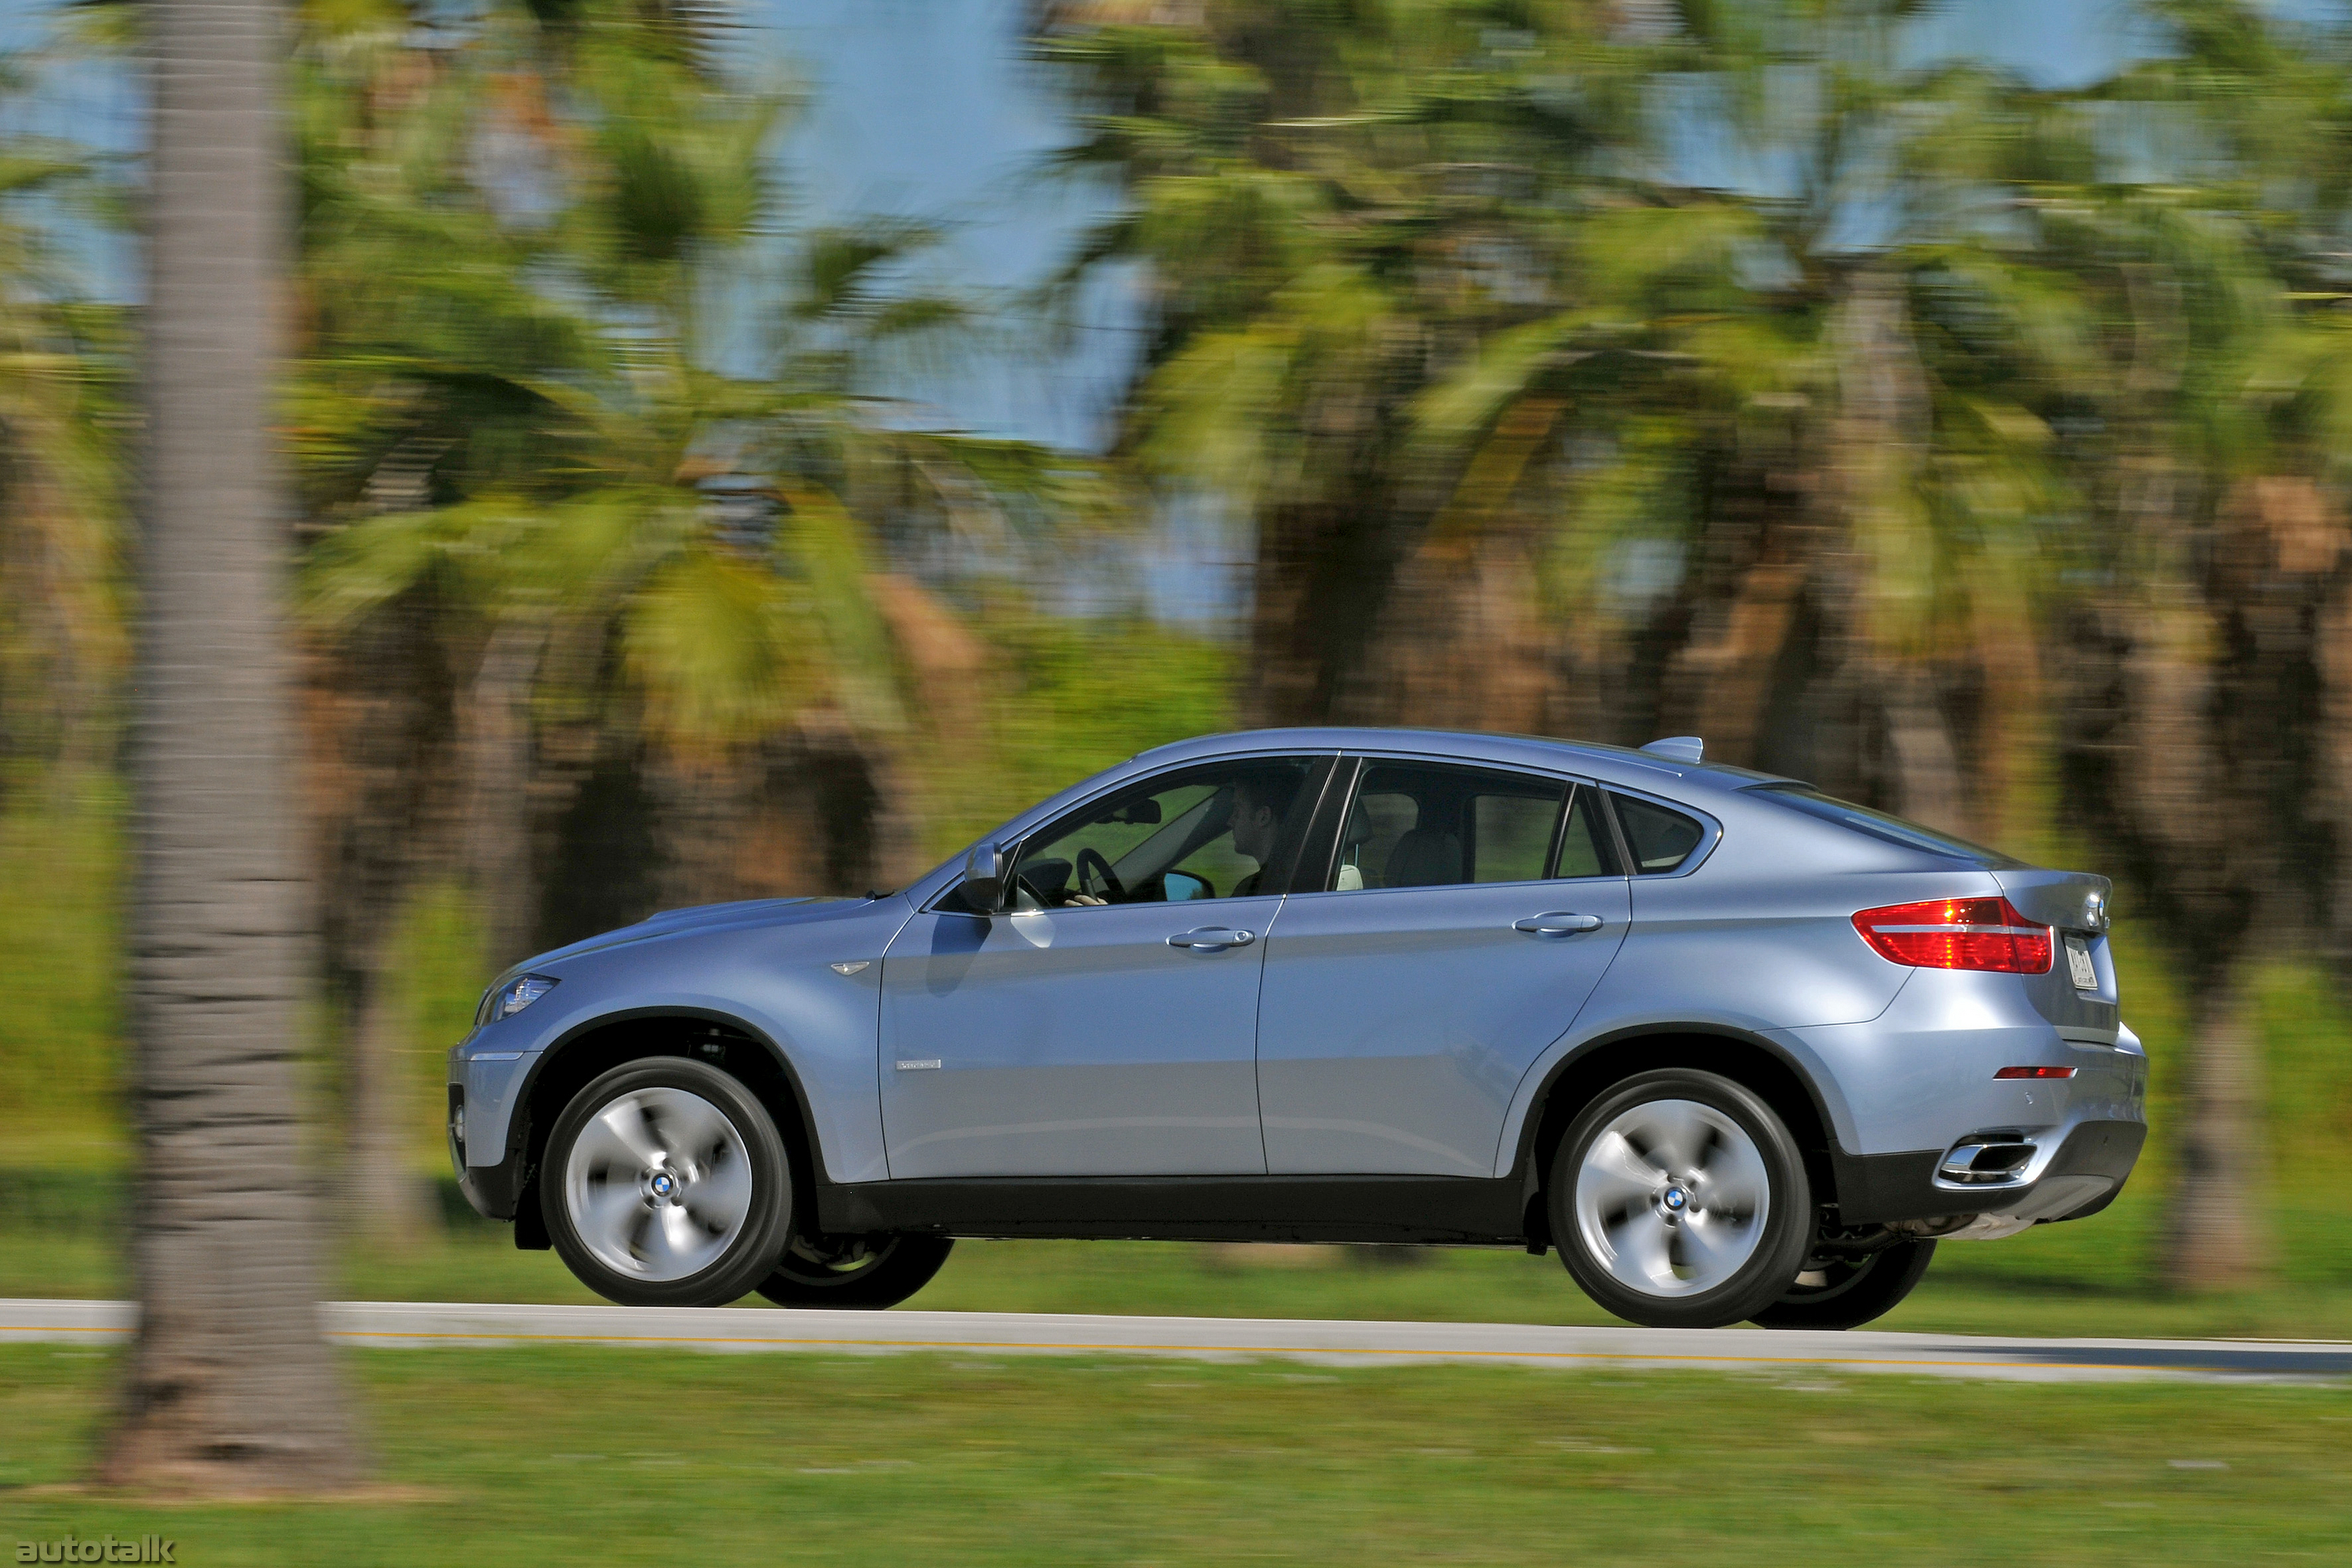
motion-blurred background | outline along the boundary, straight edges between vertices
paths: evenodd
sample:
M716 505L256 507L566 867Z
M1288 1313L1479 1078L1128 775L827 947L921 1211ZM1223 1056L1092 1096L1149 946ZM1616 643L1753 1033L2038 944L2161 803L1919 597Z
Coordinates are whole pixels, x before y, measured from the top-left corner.
M2156 1143L2130 1193L2104 1218L1948 1257L1895 1323L2352 1332L2352 1025L2338 984L2352 935L2352 38L2333 6L2230 0L311 0L297 7L283 109L297 204L282 400L305 741L296 839L317 879L311 1089L344 1257L330 1293L579 1297L551 1257L516 1254L453 1201L440 1128L443 1060L489 975L526 953L682 903L896 886L1023 805L1148 745L1221 728L1333 721L1531 731L1635 744L1663 734L2029 857L2116 876L2126 1012L2157 1059ZM125 731L143 100L130 6L17 3L0 107L0 1294L121 1294ZM1550 1261L1444 1256L1374 1274L1330 1254L997 1243L966 1247L918 1305L1589 1317Z

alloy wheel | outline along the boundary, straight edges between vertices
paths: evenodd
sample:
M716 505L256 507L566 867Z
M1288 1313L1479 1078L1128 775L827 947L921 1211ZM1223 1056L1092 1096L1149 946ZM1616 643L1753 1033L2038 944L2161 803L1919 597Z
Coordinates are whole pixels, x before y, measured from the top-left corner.
M656 1086L630 1089L602 1106L583 1126L565 1162L564 1192L568 1213L581 1243L599 1262L620 1274L650 1282L667 1282L694 1276L718 1260L742 1232L753 1205L753 1175L741 1132L719 1105L684 1089Z
M1652 1298L1690 1296L1718 1288L1737 1276L1762 1245L1769 1217L1771 1183L1763 1155L1749 1134L1734 1119L1714 1107L1685 1099L1661 1099L1629 1107L1608 1122L1588 1146L1574 1182L1573 1214L1590 1252L1623 1286Z

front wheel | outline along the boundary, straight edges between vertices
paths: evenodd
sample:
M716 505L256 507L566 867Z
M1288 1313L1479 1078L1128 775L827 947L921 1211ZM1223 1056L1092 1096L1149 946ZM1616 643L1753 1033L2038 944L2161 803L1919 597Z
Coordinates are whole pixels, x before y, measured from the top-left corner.
M775 1269L758 1288L759 1293L780 1306L878 1310L897 1305L919 1292L940 1270L953 1246L951 1237L883 1234L840 1237L794 1238Z
M1568 1270L1601 1307L1633 1322L1654 1327L1719 1327L1747 1320L1781 1299L1797 1274L1811 1237L1812 1204L1801 1152L1780 1119L1756 1094L1727 1078L1693 1069L1671 1068L1639 1074L1601 1095L1575 1119L1559 1145L1549 1190L1552 1234Z
M741 1298L770 1273L783 1249L793 1199L788 1157L772 1117L743 1084L714 1068L683 1058L654 1058L628 1063L596 1079L572 1099L551 1132L539 1181L543 1215L551 1245L576 1276L597 1293L626 1306L718 1306Z
M1805 1269L1779 1300L1752 1315L1751 1321L1769 1329L1851 1330L1878 1319L1902 1301L1924 1277L1935 1252L1936 1241L1927 1239L1896 1244L1857 1258L1828 1258L1815 1260L1821 1266Z

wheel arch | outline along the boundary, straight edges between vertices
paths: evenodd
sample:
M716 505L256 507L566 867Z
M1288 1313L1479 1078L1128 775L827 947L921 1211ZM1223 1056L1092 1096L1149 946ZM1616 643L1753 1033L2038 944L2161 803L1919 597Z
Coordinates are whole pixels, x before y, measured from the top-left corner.
M1585 1042L1554 1066L1535 1096L1521 1125L1515 1168L1522 1173L1524 1215L1530 1245L1551 1242L1547 1195L1551 1152L1579 1113L1611 1087L1640 1072L1664 1068L1685 1068L1717 1073L1757 1093L1778 1114L1800 1144L1817 1205L1837 1202L1834 1124L1821 1091L1802 1065L1770 1039L1728 1026L1698 1024L1633 1026Z
M744 1084L770 1114L783 1140L793 1182L794 1209L803 1215L814 1215L815 1184L823 1168L811 1100L789 1056L769 1033L729 1012L695 1006L666 1005L619 1010L579 1021L537 1056L520 1088L508 1137L509 1158L520 1159L524 1176L518 1189L515 1220L517 1247L536 1248L547 1246L537 1194L540 1168L553 1123L575 1094L604 1071L630 1061L662 1056L684 1056L717 1067Z

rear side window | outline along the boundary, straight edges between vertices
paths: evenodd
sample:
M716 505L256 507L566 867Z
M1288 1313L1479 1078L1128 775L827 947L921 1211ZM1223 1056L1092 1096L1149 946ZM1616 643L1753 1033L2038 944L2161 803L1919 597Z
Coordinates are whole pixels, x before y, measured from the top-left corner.
M2001 853L1914 822L1838 799L1801 785L1773 784L1750 789L1749 794L1885 841L1991 868L2018 867L2026 864Z
M1653 803L1614 794L1611 798L1633 855L1634 873L1654 875L1671 872L1681 868L1702 844L1706 831L1698 820Z
M1605 825L1599 820L1599 803L1594 790L1580 784L1573 791L1552 878L1568 879L1615 875L1616 856Z
M1502 771L1443 765L1382 763L1368 767L1342 825L1329 889L1335 890L1517 882L1614 874L1606 837L1597 829L1591 790L1560 780Z

